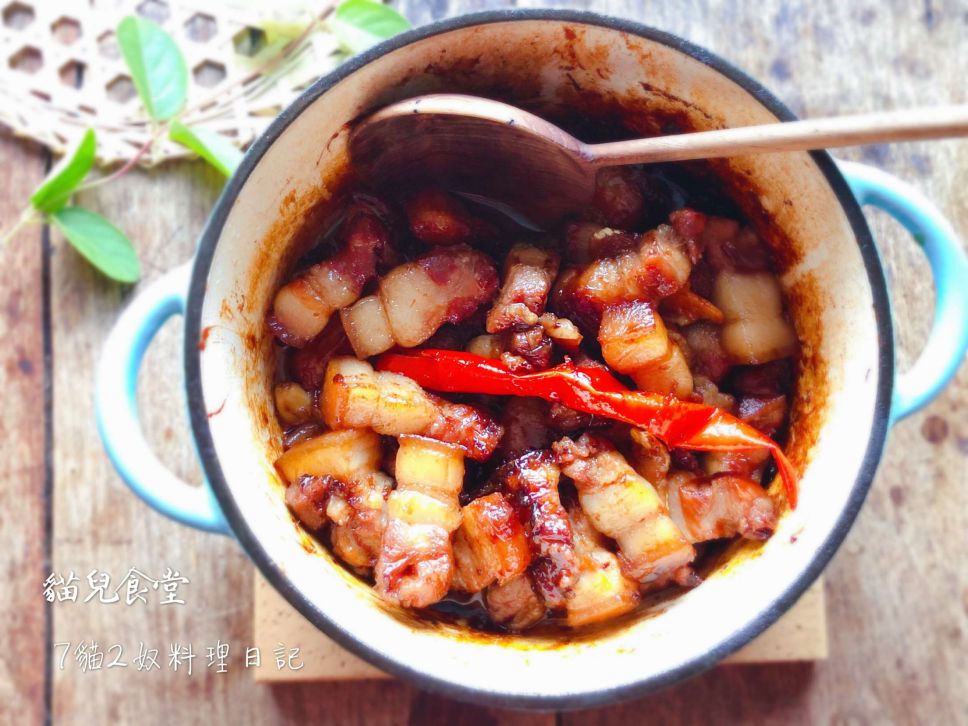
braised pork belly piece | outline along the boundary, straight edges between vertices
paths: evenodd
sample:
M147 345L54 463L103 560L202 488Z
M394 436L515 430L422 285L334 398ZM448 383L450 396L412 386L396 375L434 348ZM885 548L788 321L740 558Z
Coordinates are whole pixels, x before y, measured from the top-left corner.
M542 599L535 590L533 579L529 574L524 573L503 583L497 583L488 587L485 594L485 602L491 617L495 623L513 631L523 631L541 621L546 615L547 609Z
M613 257L602 257L581 268L572 268L559 278L556 301L559 308L572 314L577 322L591 328L595 327L605 309L611 305L638 300L655 302L676 292L686 284L692 268L684 240L667 224L639 236L634 247L623 251Z
M556 253L533 246L520 244L511 248L505 259L502 287L497 299L487 316L486 329L488 333L496 333L519 326L534 326L544 312L548 295L558 271L559 258Z
M350 430L330 432L304 441L290 448L275 464L289 484L286 493L287 504L309 530L319 531L328 523L332 524L331 536L334 550L347 564L360 571L374 567L384 528L383 506L392 486L392 480L380 471L380 438L371 432Z
M642 189L642 180L638 169L627 167L603 168L597 172L593 204L607 225L624 229L635 229L641 220L645 205L645 196Z
M356 301L369 281L376 276L379 264L389 259L391 255L389 232L384 222L363 205L351 208L343 225L346 231L346 238L342 250L328 260L312 265L280 289L275 297L269 324L275 334L288 345L300 348L324 330L332 314Z
M396 374L376 371L366 362L347 357L333 359L329 364L322 392L324 422L332 429L353 428L369 428L381 434L395 436L406 434L421 435L459 446L471 459L486 460L501 440L503 429L493 418L473 406L451 402L428 393L410 379Z
M318 477L331 477L345 481L361 475L365 475L379 470L381 453L379 437L372 432L364 430L340 430L328 432L295 445L276 460L276 467L290 484L305 476Z
M552 445L563 472L575 483L581 506L596 529L616 541L621 554L623 569L629 577L642 583L666 583L680 576L679 571L685 568L695 559L695 550L669 515L667 509L652 484L634 470L609 441L584 433L578 440L566 438Z
M718 474L704 478L687 472L677 472L666 480L666 497L670 514L682 533L693 543L738 536L749 539L766 539L776 530L777 514L775 503L759 484L749 479L731 474Z
M332 524L331 539L334 551L345 562L358 571L368 571L374 567L381 549L383 532L385 527L385 503L393 488L393 479L382 472L376 472L347 482L337 481L331 490L325 513Z
M610 619L634 609L640 600L639 584L624 574L618 556L608 548L607 540L593 524L589 517L580 506L570 508L569 513L578 561L578 577L573 589L573 595L566 603L566 619L570 626L577 627Z
M660 316L653 305L643 300L609 306L604 312L598 336L604 359L613 369L631 377L639 390L660 393L671 393L681 398L688 398L693 390L693 377L679 339L673 339Z
M571 595L577 576L577 564L570 522L561 501L558 489L560 470L549 451L532 451L506 464L500 473L504 488L523 522L533 559L531 570L536 588L549 608L561 608Z
M456 563L454 579L454 589L470 593L478 592L495 582L500 584L519 576L526 570L531 560L531 552L523 526L514 508L502 493L496 492L474 500L462 508L462 525L455 534L453 546Z
M445 323L461 323L482 305L490 301L497 290L498 278L492 262L486 255L463 245L433 249L415 260L396 267L380 279L377 293L362 299L341 312L343 326L357 356L363 358L378 354L396 345L414 347L426 341Z
M425 188L417 191L405 200L404 206L410 230L415 237L431 245L445 246L486 241L496 234L495 228L484 220L470 213L464 203L456 196L438 188Z
M451 535L461 524L459 497L464 478L464 455L458 447L418 436L404 435L399 438L400 446L396 456L396 487L387 498L386 523L375 571L376 590L388 601L407 607L422 608L441 600L450 589L454 571L454 562Z

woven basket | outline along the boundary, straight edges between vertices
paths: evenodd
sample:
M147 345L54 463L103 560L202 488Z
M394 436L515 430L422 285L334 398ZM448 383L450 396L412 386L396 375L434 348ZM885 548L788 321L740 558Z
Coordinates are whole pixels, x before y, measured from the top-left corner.
M105 166L129 159L147 142L151 129L118 48L114 32L119 19L128 14L138 14L158 22L173 36L185 55L189 70L189 95L183 121L222 133L241 148L261 133L276 114L313 80L338 65L344 58L335 39L317 22L331 11L336 0L321 0L312 7L287 0L262 3L227 0L193 4L170 0L0 0L0 49L4 65L0 67L0 123L61 153L72 147L86 128L93 127L98 133L98 162ZM167 140L157 143L153 154L143 156L141 163L149 165L191 153ZM280 25L307 29L298 39L278 41L262 29Z

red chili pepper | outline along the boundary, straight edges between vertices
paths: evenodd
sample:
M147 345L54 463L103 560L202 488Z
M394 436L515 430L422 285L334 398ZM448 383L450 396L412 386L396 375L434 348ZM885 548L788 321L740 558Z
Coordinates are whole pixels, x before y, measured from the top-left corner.
M746 423L717 407L680 400L672 396L629 390L605 369L591 366L576 367L570 362L542 371L524 374L513 373L498 361L465 352L424 348L407 354L386 353L377 362L377 369L402 374L429 389L445 392L539 397L586 413L608 417L647 430L670 447L706 451L730 451L766 448L771 451L784 484L787 499L792 509L797 505L797 476L778 443Z

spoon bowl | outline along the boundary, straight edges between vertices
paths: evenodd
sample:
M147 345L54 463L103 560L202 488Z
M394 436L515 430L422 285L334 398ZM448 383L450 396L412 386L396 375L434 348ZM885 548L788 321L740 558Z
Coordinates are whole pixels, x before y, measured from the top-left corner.
M350 155L362 177L377 181L378 186L428 182L445 185L455 191L485 196L518 208L527 208L534 221L551 227L565 215L589 204L594 194L596 172L601 167L735 156L753 153L808 150L877 142L938 138L968 134L968 105L915 109L733 128L587 145L546 120L513 105L481 97L459 94L433 94L418 96L386 106L360 121L350 134Z
M588 160L588 146L548 121L512 105L488 99L456 94L436 94L416 97L383 108L363 120L350 135L350 152L353 163L363 178L376 179L380 185L421 182L441 184L456 191L496 199L514 208L527 208L529 217L540 224L548 224L590 203L594 191L596 167Z

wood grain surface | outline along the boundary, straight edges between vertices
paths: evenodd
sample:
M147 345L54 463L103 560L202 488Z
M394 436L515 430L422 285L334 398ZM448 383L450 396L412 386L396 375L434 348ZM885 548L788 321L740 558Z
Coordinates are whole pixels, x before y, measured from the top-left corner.
M221 180L199 163L182 163L127 177L80 200L113 220L135 240L145 267L144 280L132 289L107 283L89 269L55 232L45 252L41 227L28 228L4 252L0 329L5 335L2 487L0 491L0 560L5 578L0 666L0 723L415 723L617 724L622 723L968 723L968 415L968 368L931 407L895 427L868 502L826 575L831 658L818 665L724 666L660 694L634 703L570 714L518 714L457 704L394 681L338 685L256 685L239 660L252 635L252 567L237 545L221 537L196 533L164 520L128 493L103 454L92 419L92 379L100 344L125 302L164 271L189 257ZM968 102L965 68L968 9L963 0L764 2L608 0L570 4L641 21L686 37L737 63L765 83L799 115L820 116L926 104ZM842 150L837 155L870 163L908 180L935 201L964 240L968 234L968 141L945 141ZM139 390L146 431L165 461L184 477L199 477L184 419L179 322L174 321L150 350ZM42 581L48 572L87 574L94 567L120 579L131 566L156 575L169 565L192 579L182 592L188 604L170 608L43 602ZM932 289L927 264L900 226L878 213L868 214L890 274L901 366L908 365L925 339L932 310ZM0 140L0 227L9 227L46 167L43 152L4 135ZM129 667L82 674L69 657L63 672L48 655L52 643L94 640L102 646L123 642ZM404 0L396 4L416 23L510 3L475 0ZM218 640L232 642L232 667L226 675L206 672L204 648ZM190 643L196 648L195 676L166 668L169 643ZM131 664L141 642L160 649L161 670L140 673ZM45 452L45 424L53 441Z
M46 574L48 553L45 522L47 491L45 456L45 429L44 250L47 234L38 224L23 229L9 244L0 271L0 336L5 342L0 373L3 383L5 415L0 420L0 567L4 580L4 597L0 599L0 615L3 649L0 655L0 713L19 714L34 724L44 716L47 611L41 594ZM43 177L50 158L39 146L5 140L0 145L0 166L5 180L0 192L0 226L6 228L18 219L25 191L32 189Z

